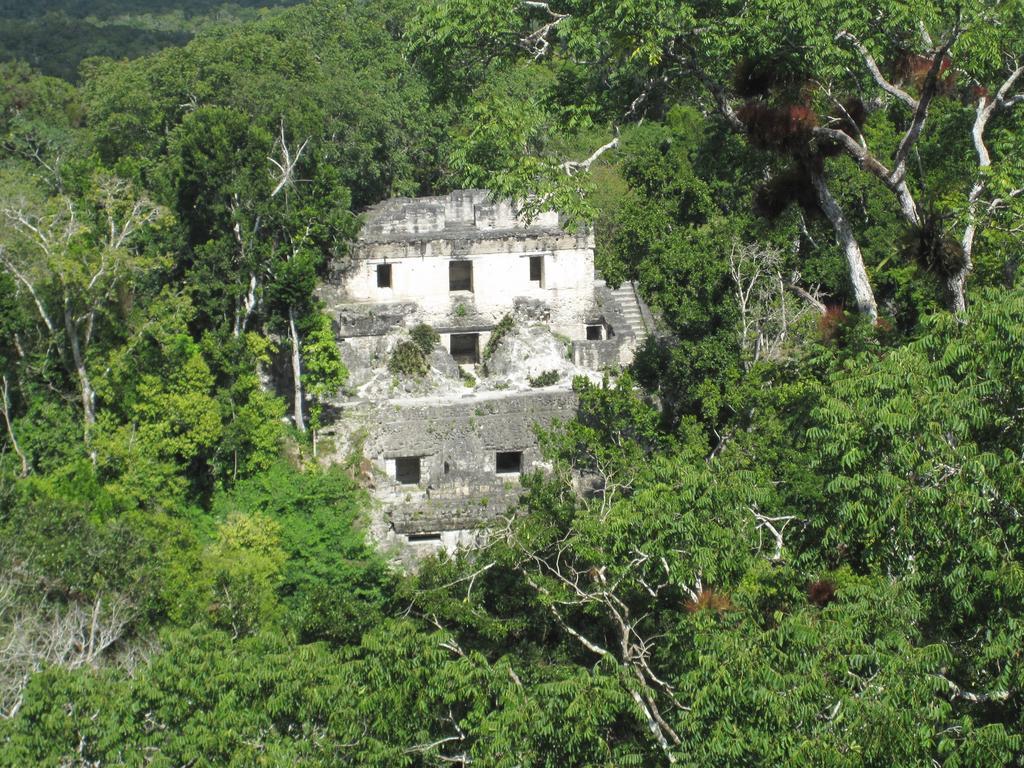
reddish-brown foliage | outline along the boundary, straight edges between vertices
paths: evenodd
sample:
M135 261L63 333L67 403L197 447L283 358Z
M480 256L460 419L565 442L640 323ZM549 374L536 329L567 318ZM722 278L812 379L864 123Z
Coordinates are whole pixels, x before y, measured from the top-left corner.
M822 341L834 341L839 335L843 327L848 321L847 315L843 307L839 305L829 305L822 314L818 317L818 328L819 336Z
M924 84L931 69L934 59L930 56L924 56L909 52L905 52L897 57L893 65L893 80L896 85L920 89ZM937 92L942 95L951 95L956 91L957 73L952 67L952 59L946 54L941 61L937 75L938 79L938 85Z
M736 113L746 127L751 143L760 148L778 151L799 152L807 148L811 138L812 131L818 124L818 117L814 110L804 104L795 104L779 107L772 107L759 100L747 101Z
M689 599L684 602L683 607L687 612L694 613L705 610L712 610L718 613L722 613L732 609L731 601L728 595L718 592L713 589L704 589L697 596L697 600Z
M808 585L807 594L809 602L819 607L825 607L836 599L836 586L831 582L827 580L818 580L812 582Z
M973 85L968 91L968 100L971 102L975 102L980 99L988 97L989 91L986 87L979 85Z

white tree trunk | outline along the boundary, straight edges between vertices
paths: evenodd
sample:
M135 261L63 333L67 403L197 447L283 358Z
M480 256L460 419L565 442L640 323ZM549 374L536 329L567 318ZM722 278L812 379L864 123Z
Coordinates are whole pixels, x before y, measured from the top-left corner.
M863 258L859 245L849 224L838 203L832 195L823 174L812 170L811 176L822 210L833 226L837 242L843 250L848 264L848 269L852 287L859 311L873 322L877 320L877 305L864 264Z
M21 449L13 428L10 412L9 386L7 376L2 376L2 412L8 435L14 451L19 458L21 465L21 477L26 477L29 473L29 467L26 456Z
M95 422L95 395L87 371L82 348L80 344L78 323L74 319L70 306L66 305L64 313L65 325L74 366L79 380L81 397L84 415L86 441L88 441L90 428Z
M238 300L235 311L235 318L233 326L233 336L238 337L245 331L255 311L258 301L256 291L258 283L255 274L251 274L246 295Z
M293 308L289 306L288 313L290 338L292 351L291 358L293 378L294 412L294 423L301 433L306 431L303 413L303 392L301 380L301 350L295 322Z

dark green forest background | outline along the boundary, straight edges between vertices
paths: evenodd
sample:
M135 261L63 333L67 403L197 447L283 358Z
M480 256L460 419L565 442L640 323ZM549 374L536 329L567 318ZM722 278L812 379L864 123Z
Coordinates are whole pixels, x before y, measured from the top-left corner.
M0 4L0 60L20 60L30 64L41 73L75 81L81 61L90 57L133 58L155 52L165 47L184 45L200 30L254 20L274 9L296 4L299 0L239 0L233 3L217 0L109 0L100 3L89 0L3 0Z
M990 0L957 7L931 0L508 2L504 0L312 0L306 3L53 2L0 4L0 276L0 766L1021 766L1024 747L1024 243L1024 7ZM317 436L347 378L315 287L331 268L343 269L364 208L390 196L429 194L485 186L532 209L557 206L568 225L596 228L598 268L611 285L632 279L663 323L628 371L611 371L602 386L579 380L580 416L540 436L551 471L527 476L519 509L476 551L429 559L410 574L364 542L371 504L359 455L331 468L319 465ZM293 351L303 374L276 392L261 377Z

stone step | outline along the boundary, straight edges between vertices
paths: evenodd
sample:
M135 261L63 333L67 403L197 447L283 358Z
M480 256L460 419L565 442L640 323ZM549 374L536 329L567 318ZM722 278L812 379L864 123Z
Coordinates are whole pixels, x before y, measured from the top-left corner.
M650 333L644 321L644 314L634 287L631 283L625 283L611 291L619 307L620 312L628 327L639 343L643 343Z

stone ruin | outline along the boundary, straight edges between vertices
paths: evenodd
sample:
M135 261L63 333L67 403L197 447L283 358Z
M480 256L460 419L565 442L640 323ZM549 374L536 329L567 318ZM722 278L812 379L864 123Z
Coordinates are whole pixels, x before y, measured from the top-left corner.
M629 283L612 292L594 273L594 236L588 231L567 232L553 211L525 221L508 201L493 201L486 190L458 190L442 197L390 199L369 209L361 234L347 261L336 263L319 294L335 324L341 355L350 372L349 389L331 405L321 441L327 463L345 461L355 455L378 503L370 531L377 542L415 555L476 544L483 527L518 501L520 475L542 465L534 428L573 418L578 403L570 385L576 375L599 379L604 370L628 364L651 324L650 314ZM425 323L439 335L417 376L398 373L389 365L397 347L410 340L410 330Z

